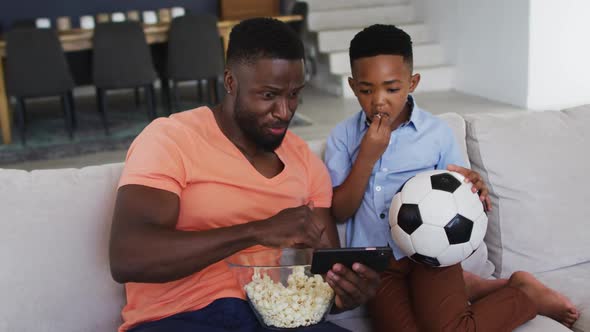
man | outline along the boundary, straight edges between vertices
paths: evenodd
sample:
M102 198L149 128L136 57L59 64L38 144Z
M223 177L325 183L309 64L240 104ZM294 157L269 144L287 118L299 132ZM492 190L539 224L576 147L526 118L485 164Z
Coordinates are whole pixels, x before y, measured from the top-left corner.
M126 283L127 303L122 313L124 322L119 331L261 331L244 298L244 294L223 259L241 250L255 250L259 247L330 247L339 245L336 229L329 211L332 189L327 171L320 160L309 150L305 142L286 130L298 104L298 95L304 85L303 44L284 23L271 19L251 19L238 24L231 32L224 78L225 98L214 110L204 107L156 120L145 129L131 145L119 187L111 234L110 253L112 275L116 281ZM336 293L335 306L337 310L347 310L367 301L374 294L379 281L378 273L356 263L353 272L338 263L325 277ZM313 331L344 331L339 327L324 322Z

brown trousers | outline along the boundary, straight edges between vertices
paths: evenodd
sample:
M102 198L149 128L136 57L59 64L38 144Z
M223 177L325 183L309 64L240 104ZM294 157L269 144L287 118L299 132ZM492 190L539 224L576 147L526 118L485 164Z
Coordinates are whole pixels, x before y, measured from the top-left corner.
M368 304L374 330L380 332L446 331L453 332L463 331L492 332L511 331L537 315L536 306L526 294L517 288L506 286L469 305L460 264L442 268L434 268L413 262L406 257L398 261L392 259L388 268L381 276L381 284L374 299Z

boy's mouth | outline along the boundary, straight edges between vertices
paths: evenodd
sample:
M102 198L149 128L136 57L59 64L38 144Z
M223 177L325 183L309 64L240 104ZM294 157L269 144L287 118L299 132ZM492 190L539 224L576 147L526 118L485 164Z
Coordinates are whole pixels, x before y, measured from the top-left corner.
M387 113L383 112L374 112L371 117L367 117L366 121L368 125L369 124L372 123L373 120L376 119L378 120L384 117L388 117L391 116Z

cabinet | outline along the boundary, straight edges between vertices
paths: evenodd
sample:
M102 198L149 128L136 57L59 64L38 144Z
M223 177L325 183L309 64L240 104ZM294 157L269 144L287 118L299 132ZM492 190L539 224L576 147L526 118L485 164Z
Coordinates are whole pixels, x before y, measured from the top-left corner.
M220 0L220 14L221 20L240 20L255 17L261 17L278 16L280 13L280 0Z

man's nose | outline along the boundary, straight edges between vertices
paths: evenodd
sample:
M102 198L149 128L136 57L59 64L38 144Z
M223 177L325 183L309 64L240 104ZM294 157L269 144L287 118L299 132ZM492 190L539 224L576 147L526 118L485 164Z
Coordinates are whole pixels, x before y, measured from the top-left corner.
M287 98L281 98L277 103L275 108L274 115L275 117L280 119L284 121L289 121L291 117L292 112L289 106L289 102Z

